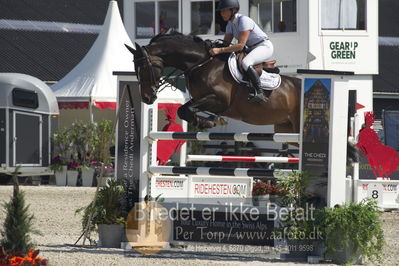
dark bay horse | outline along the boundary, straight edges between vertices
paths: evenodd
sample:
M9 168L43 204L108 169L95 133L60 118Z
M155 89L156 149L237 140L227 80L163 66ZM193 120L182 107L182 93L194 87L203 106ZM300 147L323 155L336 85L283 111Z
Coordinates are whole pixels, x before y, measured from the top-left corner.
M164 67L173 67L184 72L187 88L191 95L192 99L178 109L178 114L180 118L200 128L210 128L222 123L223 119L212 116L206 118L195 114L204 111L212 113L218 116L224 116L256 125L275 125L275 133L299 133L300 125L300 107L301 83L299 79L283 76L280 87L272 91L269 96L269 100L265 103L252 103L248 101L248 90L236 82L230 73L226 55L211 57L208 52L212 42L203 40L196 36L185 35L178 33L159 35L154 37L147 46L140 47L136 42L136 49L128 47L134 56L135 68L140 85L142 101L147 104L151 104L155 101Z

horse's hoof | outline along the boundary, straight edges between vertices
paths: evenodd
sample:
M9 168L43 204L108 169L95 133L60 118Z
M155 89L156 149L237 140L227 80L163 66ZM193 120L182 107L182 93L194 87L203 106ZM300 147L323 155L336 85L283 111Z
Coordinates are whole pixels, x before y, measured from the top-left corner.
M200 117L197 117L195 123L194 121L193 125L200 129L204 129L211 128L215 127L217 124L213 121L211 121L199 118Z
M202 123L203 128L212 128L216 126L217 124L215 122L209 121L204 121L206 122Z
M228 123L224 118L220 117L218 117L217 120L217 125L223 126L228 124Z

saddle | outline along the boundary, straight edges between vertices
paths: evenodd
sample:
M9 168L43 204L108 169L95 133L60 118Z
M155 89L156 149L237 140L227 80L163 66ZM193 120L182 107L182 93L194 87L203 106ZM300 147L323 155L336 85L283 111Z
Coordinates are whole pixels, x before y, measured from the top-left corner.
M263 70L269 73L279 74L280 72L279 68L275 66L276 62L276 60L270 60L272 61L268 61L251 66L255 69L259 76L261 76ZM245 73L244 69L242 67L242 62L245 57L248 53L244 52L246 51L243 51L236 53L237 61L237 63L241 72L241 73Z

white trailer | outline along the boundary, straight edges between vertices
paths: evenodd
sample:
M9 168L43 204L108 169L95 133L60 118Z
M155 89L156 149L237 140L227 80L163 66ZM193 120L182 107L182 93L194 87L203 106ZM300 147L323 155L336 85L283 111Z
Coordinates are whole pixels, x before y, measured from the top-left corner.
M25 74L9 73L0 73L0 179L0 183L6 183L9 179L9 175L14 172L16 167L20 166L18 173L19 176L48 175L53 174L49 167L51 162L51 137L52 133L57 127L59 112L57 101L55 96L50 88L45 83L34 77Z

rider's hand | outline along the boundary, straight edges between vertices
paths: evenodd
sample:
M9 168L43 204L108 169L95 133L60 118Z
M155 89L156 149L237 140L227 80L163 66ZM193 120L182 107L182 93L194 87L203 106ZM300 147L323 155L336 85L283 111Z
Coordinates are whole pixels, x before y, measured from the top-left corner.
M209 53L213 56L214 56L223 52L223 48L213 48L209 50Z

